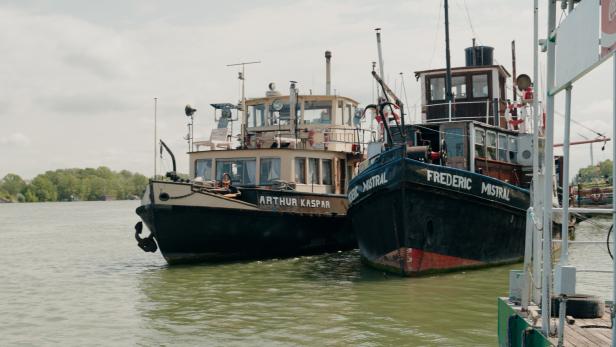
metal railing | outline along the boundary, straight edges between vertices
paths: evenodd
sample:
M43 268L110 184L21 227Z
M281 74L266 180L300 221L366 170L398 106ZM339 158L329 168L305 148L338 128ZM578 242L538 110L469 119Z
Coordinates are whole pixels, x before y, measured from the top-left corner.
M488 99L483 101L451 101L443 103L429 104L425 105L426 109L426 120L428 123L433 122L438 122L458 120L471 120L481 118L485 118L485 123L489 123L489 119L491 115L490 108L493 101ZM485 116L475 116L459 117L455 116L455 112L454 107L458 105L467 105L469 104L485 104ZM438 106L447 106L447 117L437 118L428 118L427 115L428 114L427 109L431 107L436 107Z

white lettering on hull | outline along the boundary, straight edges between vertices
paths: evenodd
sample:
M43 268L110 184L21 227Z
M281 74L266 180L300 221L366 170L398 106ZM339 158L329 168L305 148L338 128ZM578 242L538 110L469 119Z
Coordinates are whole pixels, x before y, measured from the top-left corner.
M367 179L361 184L357 185L351 189L348 194L348 198L349 202L353 202L359 195L359 189L361 186L363 194L364 193L377 187L388 183L386 176L386 172L382 172L382 173L372 176Z
M291 197L265 196L259 196L259 206L292 207L320 208L327 209L331 208L331 204L329 200L314 199Z
M465 177L444 172L440 172L434 171L427 169L427 181L437 183L445 186L462 189L469 190L472 188L472 179L468 177Z
M481 193L493 197L507 201L510 201L510 189L488 183L482 182L482 184Z

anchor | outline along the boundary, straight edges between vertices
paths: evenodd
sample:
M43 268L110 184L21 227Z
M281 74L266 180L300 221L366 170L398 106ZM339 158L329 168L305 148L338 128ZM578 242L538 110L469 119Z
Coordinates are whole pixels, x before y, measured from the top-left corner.
M143 229L143 224L140 220L139 222L135 224L135 238L138 242L138 246L145 252L156 252L157 248L157 245L154 239L154 236L151 232L149 236L141 239L140 235Z

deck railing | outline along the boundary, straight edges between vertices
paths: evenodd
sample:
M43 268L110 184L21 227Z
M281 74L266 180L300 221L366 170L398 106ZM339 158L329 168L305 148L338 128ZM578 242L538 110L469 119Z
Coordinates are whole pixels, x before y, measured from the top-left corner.
M491 115L490 108L493 101L489 100L483 100L479 101L451 101L443 103L439 103L423 105L426 107L425 115L426 113L426 122L430 123L433 122L439 122L459 120L484 120L485 118L485 123L489 123L489 120ZM456 105L472 105L485 105L485 115L471 116L455 116L456 110ZM435 107L441 107L446 106L446 116L434 118L428 116L430 113L428 108Z

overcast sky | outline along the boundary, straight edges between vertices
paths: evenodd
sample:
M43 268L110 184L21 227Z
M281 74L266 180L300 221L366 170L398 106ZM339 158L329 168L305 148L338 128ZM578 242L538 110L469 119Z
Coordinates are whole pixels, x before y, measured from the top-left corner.
M248 97L263 96L269 82L276 82L279 89L286 92L289 80L299 81L300 93L325 93L324 50L332 50L332 88L365 104L370 102L372 92L371 63L377 56L374 27L382 27L385 76L393 88L400 89L400 71L404 75L409 105L419 102L418 86L412 71L444 67L444 36L442 0L370 1L297 0L293 1L85 1L73 0L0 1L0 178L11 171L29 179L44 171L62 168L107 166L114 170L126 169L151 175L153 171L153 98L158 97L158 133L176 153L180 172L187 172L186 118L182 111L187 103L197 108L195 137L208 137L213 121L210 103L239 101L238 68L225 67L232 62L262 60L261 64L248 66L246 88ZM532 75L532 1L450 0L451 52L453 66L464 65L464 50L476 36L480 44L494 46L496 61L511 70L510 41L516 40L517 72ZM612 61L605 63L573 87L573 119L611 136ZM572 170L590 164L589 145L572 148ZM588 129L572 125L572 140L594 136ZM603 152L597 143L594 148L595 161L611 158L611 144ZM540 37L545 37L546 3L540 0ZM562 117L556 116L556 142L562 139ZM564 112L564 99L559 96L555 109Z

